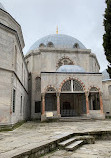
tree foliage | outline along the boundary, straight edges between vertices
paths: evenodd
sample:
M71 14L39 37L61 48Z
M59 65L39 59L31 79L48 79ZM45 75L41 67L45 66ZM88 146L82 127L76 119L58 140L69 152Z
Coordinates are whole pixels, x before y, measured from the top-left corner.
M103 45L106 57L106 59L107 59L109 64L108 65L107 72L109 73L110 79L111 77L111 0L106 0L106 4L107 6L105 10L104 18L104 22L105 34L103 36Z

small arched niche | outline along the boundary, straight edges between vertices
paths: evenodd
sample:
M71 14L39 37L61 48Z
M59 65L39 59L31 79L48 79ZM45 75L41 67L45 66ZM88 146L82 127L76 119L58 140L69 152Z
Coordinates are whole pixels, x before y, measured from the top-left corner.
M89 109L92 110L100 110L100 104L99 91L96 87L91 87L91 88L89 92Z
M39 48L41 48L45 47L45 44L41 43L39 46Z
M52 42L48 42L47 47L54 47L54 44Z
M73 48L80 48L78 43L75 43L73 46Z

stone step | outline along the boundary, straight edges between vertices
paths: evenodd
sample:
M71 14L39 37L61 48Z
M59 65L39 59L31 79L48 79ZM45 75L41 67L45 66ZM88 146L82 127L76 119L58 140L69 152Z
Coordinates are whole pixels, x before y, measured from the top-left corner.
M88 117L83 117L85 116L81 117L61 117L59 120L59 121L64 122L72 122L85 121L91 121L92 119Z
M76 141L65 147L66 150L68 151L72 151L76 150L76 149L84 144L84 140L78 140L80 141Z
M59 146L64 147L70 144L75 141L76 141L76 138L74 137L69 139L68 139L62 142L58 143Z
M59 147L64 148L64 147L69 145L73 142L81 140L84 140L84 143L89 144L94 144L95 142L95 138L92 136L85 135L83 136L76 136L68 139L59 143L58 142Z

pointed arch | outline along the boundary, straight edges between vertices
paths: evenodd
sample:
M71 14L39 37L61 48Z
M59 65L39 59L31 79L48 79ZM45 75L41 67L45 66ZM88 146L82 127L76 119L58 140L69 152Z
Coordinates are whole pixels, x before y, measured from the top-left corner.
M63 80L59 87L59 91L60 93L63 89L64 88L67 87L66 90L71 91L71 79L73 82L73 91L84 91L85 93L86 89L85 86L83 82L77 78L73 78L69 77L67 79ZM63 86L64 86L65 87L63 87ZM68 88L68 86L69 86L69 87Z
M57 70L60 66L65 65L74 65L74 62L67 56L63 56L63 57L59 59L56 65Z
M52 92L56 93L57 91L57 90L54 86L50 85L49 85L44 89L44 93L51 92Z

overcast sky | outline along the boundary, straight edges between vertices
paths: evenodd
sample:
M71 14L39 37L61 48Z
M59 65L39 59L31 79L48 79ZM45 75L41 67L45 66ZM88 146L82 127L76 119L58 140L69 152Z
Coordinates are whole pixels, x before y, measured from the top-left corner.
M105 4L105 0L0 0L0 1L4 6L5 8L18 22L21 25L25 42L24 55L28 51L30 47L35 41L44 36L50 34L55 34L57 25L58 25L60 34L66 34L74 37L81 41L86 47L87 48L92 50L92 52L96 54L101 67L101 71L105 69L107 66L107 62L104 55L104 51L102 46L103 40L104 29L103 24L103 16L106 5Z

